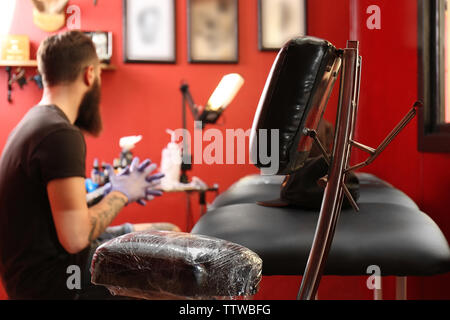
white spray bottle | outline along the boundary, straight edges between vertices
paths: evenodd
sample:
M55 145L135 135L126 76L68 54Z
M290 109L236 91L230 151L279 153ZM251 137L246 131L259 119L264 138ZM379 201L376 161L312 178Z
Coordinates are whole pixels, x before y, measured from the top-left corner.
M177 186L179 183L181 171L182 155L181 147L175 141L175 133L173 130L167 129L166 132L171 135L171 140L168 144L167 147L162 150L161 164L160 168L161 172L165 175L163 179L161 179L161 185L163 189L171 189Z

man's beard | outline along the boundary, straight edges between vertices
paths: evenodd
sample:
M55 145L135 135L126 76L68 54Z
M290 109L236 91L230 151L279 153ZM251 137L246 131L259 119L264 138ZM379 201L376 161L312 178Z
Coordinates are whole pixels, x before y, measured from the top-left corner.
M102 121L100 111L100 104L101 90L98 79L96 79L91 89L87 92L85 94L80 105L77 118L75 122L75 125L82 130L86 131L94 136L98 136L102 130Z

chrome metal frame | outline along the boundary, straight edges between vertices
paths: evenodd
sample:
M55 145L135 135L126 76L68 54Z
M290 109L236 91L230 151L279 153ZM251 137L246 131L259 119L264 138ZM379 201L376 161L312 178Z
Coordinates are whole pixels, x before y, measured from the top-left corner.
M362 59L359 55L358 41L347 41L347 48L343 49L342 58L343 62L341 75L340 92L336 121L335 137L331 157L317 139L315 131L307 128L303 131L305 135L309 135L317 143L329 165L329 171L328 176L323 178L322 182L326 185L319 217L311 250L308 259L304 274L297 298L304 300L315 299L326 261L331 246L342 205L344 193L348 198L354 209L358 211L358 207L344 183L346 174L350 171L366 166L375 160L378 156L410 121L414 118L421 103L417 101L413 107L401 121L379 146L376 150L353 140L359 99L361 71L361 63ZM353 146L371 154L367 160L349 168L351 152Z
M405 276L401 276L403 277L396 277L396 300L407 300L407 277Z

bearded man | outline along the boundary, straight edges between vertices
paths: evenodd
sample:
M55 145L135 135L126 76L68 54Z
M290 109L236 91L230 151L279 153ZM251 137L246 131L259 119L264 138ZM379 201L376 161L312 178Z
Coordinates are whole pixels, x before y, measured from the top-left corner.
M86 148L83 132L98 136L102 128L99 106L100 102L101 66L91 39L79 31L69 31L46 38L41 44L38 51L38 68L43 78L44 88L42 99L37 106L32 107L10 134L0 160L0 274L10 299L53 299L108 298L112 297L105 288L94 286L90 283L89 265L92 254L101 237L111 238L138 229L137 225L126 224L108 228L111 222L125 205L132 202L144 202L162 194L153 188L162 175L150 173L157 167L148 160L141 162L136 157L129 169L123 174L116 176L110 167L110 188L100 203L88 208L86 201L85 176L85 162ZM77 266L82 274L81 286L70 285L69 276L76 275Z

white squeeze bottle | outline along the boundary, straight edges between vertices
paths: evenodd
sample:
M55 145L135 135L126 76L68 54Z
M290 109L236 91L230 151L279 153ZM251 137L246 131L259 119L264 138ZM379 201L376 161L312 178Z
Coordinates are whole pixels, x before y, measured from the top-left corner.
M162 154L160 170L165 175L161 181L161 185L163 189L169 189L173 188L179 184L180 175L181 171L182 153L181 148L175 141L175 133L173 130L167 129L166 132L171 135L171 140L168 144L167 147L162 150Z

